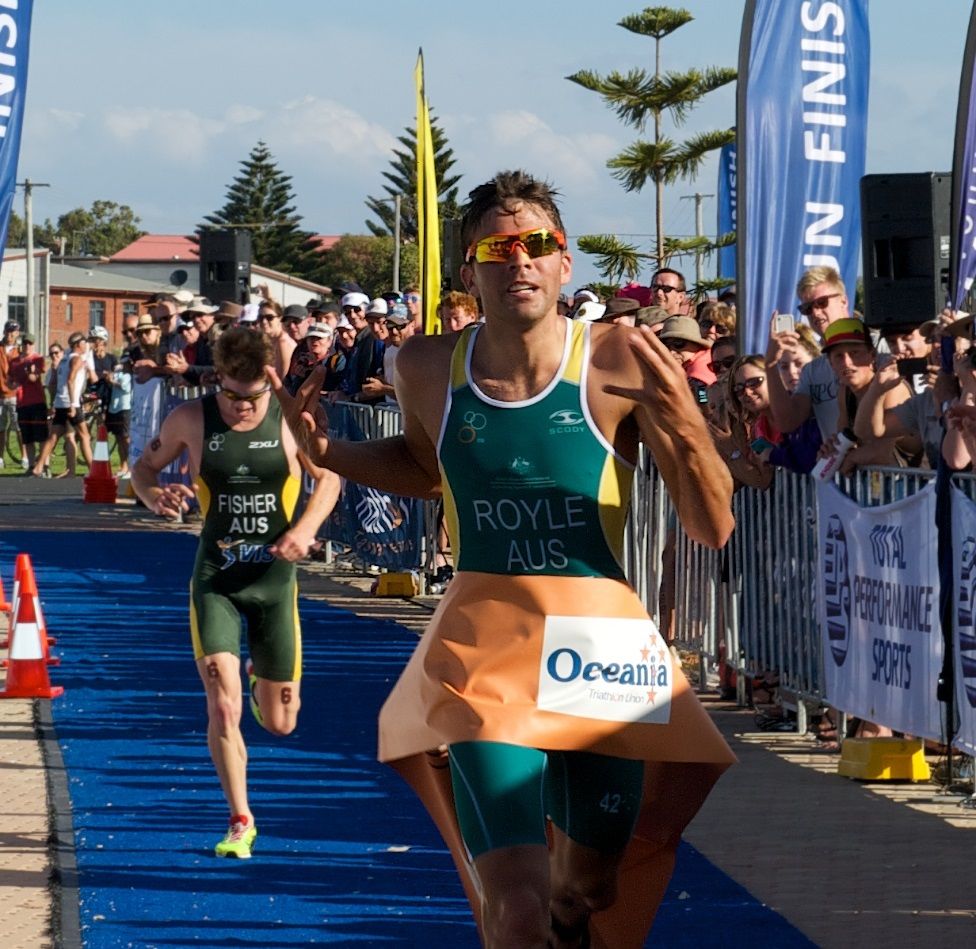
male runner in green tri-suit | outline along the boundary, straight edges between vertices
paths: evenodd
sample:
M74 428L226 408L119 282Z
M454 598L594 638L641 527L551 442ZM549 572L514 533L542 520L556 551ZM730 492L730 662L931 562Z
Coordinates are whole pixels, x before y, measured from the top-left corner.
M644 941L672 871L680 834L734 756L705 713L623 573L623 533L639 439L650 449L688 536L701 543L720 547L732 531L731 476L718 455L681 369L649 329L574 323L558 313L558 297L571 275L571 258L554 193L545 183L517 171L501 173L472 192L462 220L463 282L480 303L486 320L457 334L411 338L397 355L395 389L404 420L402 436L356 443L330 438L319 407L320 372L292 399L270 371L288 420L311 458L348 478L399 494L443 495L457 571L428 628L380 715L379 753L417 789L452 850L488 949L637 949Z
M214 849L218 856L249 857L257 832L246 794L247 751L240 730L242 691L240 664L241 619L246 619L252 710L260 724L272 734L287 735L294 730L300 705L301 639L297 609L296 562L308 554L320 525L332 510L340 489L336 475L310 465L299 451L263 376L272 356L266 335L235 328L223 333L214 348L214 363L221 383L217 393L179 406L165 419L159 434L133 468L132 482L139 497L153 513L177 519L194 491L183 484L158 485L159 471L188 449L196 490L205 518L191 583L191 634L198 670L205 687L209 719L207 743L230 808L229 831ZM317 481L304 512L293 525L303 466Z

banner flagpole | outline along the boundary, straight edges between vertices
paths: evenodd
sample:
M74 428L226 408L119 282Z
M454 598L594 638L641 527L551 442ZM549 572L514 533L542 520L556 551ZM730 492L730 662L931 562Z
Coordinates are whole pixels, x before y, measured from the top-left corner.
M417 203L418 241L424 332L427 336L441 333L441 322L437 314L441 290L441 259L438 193L436 178L430 113L425 91L423 54L420 48L415 72L417 103L417 125L416 140L417 162Z

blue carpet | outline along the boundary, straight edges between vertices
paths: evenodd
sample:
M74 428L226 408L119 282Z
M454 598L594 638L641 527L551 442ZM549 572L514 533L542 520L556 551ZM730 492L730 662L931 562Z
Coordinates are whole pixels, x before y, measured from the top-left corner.
M268 949L316 944L475 947L478 941L453 866L430 821L401 780L374 760L376 714L416 641L414 634L391 622L366 620L321 603L302 601L305 669L300 725L288 739L273 739L245 715L245 736L250 752L249 785L260 834L252 861L218 861L211 851L226 822L226 808L206 750L205 705L188 646L186 588L196 540L183 534L4 532L0 537L0 566L8 583L15 554L25 549L32 556L49 631L59 639L52 651L64 660L50 675L67 693L53 702L53 716L68 775L79 869L81 926L86 947L250 946ZM804 948L813 944L685 844L653 934L655 945L749 947L759 944Z

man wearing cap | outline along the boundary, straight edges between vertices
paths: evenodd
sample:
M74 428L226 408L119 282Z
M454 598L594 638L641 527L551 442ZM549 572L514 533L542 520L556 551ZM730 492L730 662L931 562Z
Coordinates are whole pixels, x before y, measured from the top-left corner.
M184 348L179 352L167 354L165 362L166 369L172 374L181 376L191 386L205 384L214 376L213 357L213 348L223 329L239 317L239 305L228 302L216 306L206 297L195 294L183 314L183 322L190 321L196 333L196 339L193 345L192 360L186 352L186 345L192 334L183 327L177 328L184 338Z
M836 432L854 432L860 405L870 390L876 375L875 365L876 353L869 330L860 319L844 318L831 323L824 328L822 351L838 381L838 420ZM849 451L845 457L840 470L846 474L858 466L896 464L896 451L921 449L920 440L909 443L907 439L900 445L895 437L875 437L872 432L867 439ZM912 392L910 385L895 370L887 375L890 385L886 385L881 401L882 412L893 410L910 399ZM820 454L832 454L836 447L833 438L827 438ZM890 354L884 354L885 363L895 363Z
M342 314L356 331L354 344L347 357L347 364L341 390L347 400L355 401L367 378L378 375L382 368L383 345L371 332L366 316L366 310L371 304L370 299L363 293L351 293L344 295L341 302Z
M800 340L795 332L775 332L775 313L770 324L770 336L765 359L767 386L774 425L782 434L788 434L804 423L812 411L824 441L836 432L839 411L837 402L838 382L826 356L822 354L803 366L799 382L791 395L776 368L784 355L800 346ZM799 312L808 319L812 330L822 338L828 326L838 320L850 318L848 299L843 282L837 270L831 267L820 266L809 269L800 277L796 290L799 301Z
M9 362L17 352L16 342L19 332L19 324L14 321L8 321L4 328L3 342L0 346L0 468L4 467L11 431L17 440L18 450L22 459L26 458L17 421L17 388L9 380Z
M19 353L10 363L9 380L17 388L17 416L28 469L37 463L37 446L42 445L48 437L47 404L44 383L44 358L34 350L34 336L24 333L20 338Z
M59 438L64 437L67 466L62 476L73 477L76 473L76 452L75 433L79 437L85 462L90 470L92 463L92 454L89 431L83 417L82 398L87 383L95 381L94 371L88 365L88 343L85 334L76 331L68 339L68 352L58 366L56 395L53 404L54 412L50 434L32 471L35 476L41 477Z

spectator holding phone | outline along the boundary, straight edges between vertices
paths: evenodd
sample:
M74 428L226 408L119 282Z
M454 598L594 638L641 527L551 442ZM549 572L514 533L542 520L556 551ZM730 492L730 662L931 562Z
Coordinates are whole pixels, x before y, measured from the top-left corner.
M791 393L787 390L776 367L787 353L795 351L801 344L791 316L774 313L770 324L770 336L765 359L772 415L779 432L788 433L798 428L813 414L824 439L836 432L839 408L837 400L838 384L837 378L826 356L818 356L804 366L797 384ZM836 321L850 318L846 289L837 270L830 267L814 267L804 273L797 285L800 313L807 318L815 335L821 338L829 326Z

